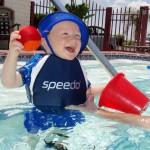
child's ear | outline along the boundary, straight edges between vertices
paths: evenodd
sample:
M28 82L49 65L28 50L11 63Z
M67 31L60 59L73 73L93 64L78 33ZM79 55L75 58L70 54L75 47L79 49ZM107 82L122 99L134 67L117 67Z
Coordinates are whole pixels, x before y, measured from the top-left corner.
M42 38L41 43L42 46L46 49L48 47L45 39L46 38Z
M41 44L49 55L50 51L51 52L49 48L45 39L46 38L42 38L41 43Z

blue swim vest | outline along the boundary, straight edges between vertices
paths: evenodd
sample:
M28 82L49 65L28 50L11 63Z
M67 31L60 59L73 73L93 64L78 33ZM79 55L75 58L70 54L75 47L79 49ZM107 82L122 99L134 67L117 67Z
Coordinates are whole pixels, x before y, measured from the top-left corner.
M78 59L76 58L72 61L59 58L59 57L52 55L46 55L40 59L37 63L37 64L33 66L31 73L30 82L26 86L28 98L36 107L40 109L45 107L47 110L49 106L52 107L64 107L71 104L76 105L84 104L86 100L86 93L88 86L88 81L86 77L86 73L84 72L82 67ZM29 69L25 71L25 69L19 69L18 71L19 71L22 77L25 77L24 73L28 71ZM31 64L28 64L25 68ZM30 79L27 80L26 82Z

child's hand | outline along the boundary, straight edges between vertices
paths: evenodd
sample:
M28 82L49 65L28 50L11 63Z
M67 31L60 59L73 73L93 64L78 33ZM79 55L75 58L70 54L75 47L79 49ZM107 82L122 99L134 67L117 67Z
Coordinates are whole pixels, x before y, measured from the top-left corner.
M11 33L9 45L9 54L16 56L18 56L20 52L24 47L22 44L23 43L21 43L16 39L20 39L22 37L19 35L19 31L15 31Z
M97 111L98 108L97 107L94 102L94 96L92 95L88 95L88 97L84 105L77 106L75 105L70 105L65 108L70 109L72 109L84 111L93 113Z

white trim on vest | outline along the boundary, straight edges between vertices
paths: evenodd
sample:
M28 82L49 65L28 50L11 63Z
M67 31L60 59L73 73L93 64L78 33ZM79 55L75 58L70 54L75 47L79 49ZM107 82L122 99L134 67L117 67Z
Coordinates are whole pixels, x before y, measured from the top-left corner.
M33 99L33 88L35 80L39 72L48 58L50 55L45 55L37 64L35 67L33 67L31 74L31 80L30 85L30 89L32 97ZM33 100L32 98L32 102L33 104Z

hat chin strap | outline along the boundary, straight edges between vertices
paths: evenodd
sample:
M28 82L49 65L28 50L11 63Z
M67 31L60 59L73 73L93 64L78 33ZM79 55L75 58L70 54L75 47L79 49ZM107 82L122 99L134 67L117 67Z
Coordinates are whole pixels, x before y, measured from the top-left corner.
M47 36L46 35L45 39L48 46L53 55L57 55L54 53L54 51L51 45L50 44L50 43Z

